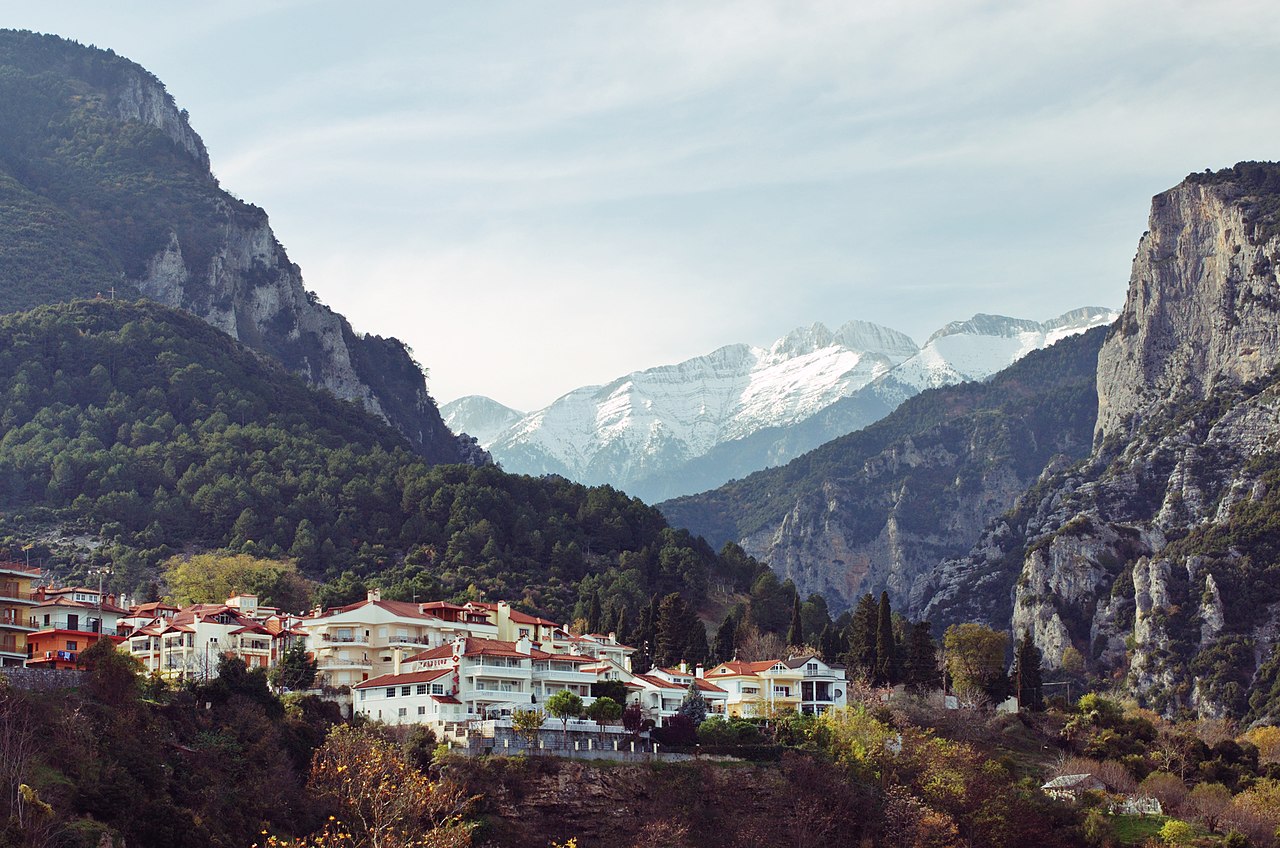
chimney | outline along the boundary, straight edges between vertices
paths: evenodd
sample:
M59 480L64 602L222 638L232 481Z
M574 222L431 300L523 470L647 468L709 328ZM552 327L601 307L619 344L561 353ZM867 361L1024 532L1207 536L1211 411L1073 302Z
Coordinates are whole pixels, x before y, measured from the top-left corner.
M679 663L679 671L682 673L687 673L688 669L687 662L683 660Z
M380 587L369 588L367 595L367 601L372 602L381 601Z
M401 672L401 668L403 655L403 649L399 647L393 648L393 656L392 673L398 676Z
M523 636L515 642L515 648L518 653L525 655L530 655L532 648L532 644L529 638Z
M513 634L510 619L510 606L508 602L504 601L498 601L496 617L497 637L500 640L509 640Z
M700 664L695 666L695 677L699 679L704 678L705 672L704 666Z
M607 644L618 644L618 638L616 632L610 631L607 635Z

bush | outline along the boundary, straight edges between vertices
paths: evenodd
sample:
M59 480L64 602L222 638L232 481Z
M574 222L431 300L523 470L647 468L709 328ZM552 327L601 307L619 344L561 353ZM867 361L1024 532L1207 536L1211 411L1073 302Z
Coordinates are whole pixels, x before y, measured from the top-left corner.
M697 729L688 717L680 714L676 714L665 719L664 725L651 731L651 737L661 745L678 746L691 746L698 743L698 734Z
M1166 844L1178 846L1191 844L1195 836L1195 830L1191 824L1175 819L1170 819L1161 829L1159 835Z

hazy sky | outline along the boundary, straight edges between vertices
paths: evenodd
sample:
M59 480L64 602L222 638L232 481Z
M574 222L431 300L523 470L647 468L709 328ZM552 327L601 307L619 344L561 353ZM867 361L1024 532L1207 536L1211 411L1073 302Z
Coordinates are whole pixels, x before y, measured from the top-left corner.
M367 2L0 2L0 25L46 31L116 50L153 71L191 116L225 188L267 209L276 233L314 290L362 331L401 337L415 349L439 401L477 392L525 410L545 405L565 391L744 340L763 345L799 325L871 319L923 339L941 324L983 311L1043 319L1079 305L1120 305L1136 241L1145 228L1150 197L1194 170L1280 156L1280 27L1273 2L865 2Z

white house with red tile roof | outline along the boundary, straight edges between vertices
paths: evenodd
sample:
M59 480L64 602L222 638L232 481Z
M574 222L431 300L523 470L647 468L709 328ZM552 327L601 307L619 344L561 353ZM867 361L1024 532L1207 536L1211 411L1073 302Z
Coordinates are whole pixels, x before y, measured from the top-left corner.
M370 591L366 600L304 618L297 625L307 633L309 649L316 659L319 685L331 687L354 686L362 682L391 672L397 648L404 654L442 645L460 636L474 635L496 637L499 630L489 609L473 604L456 605L442 602L420 603L382 600L377 589Z
M126 637L122 647L140 660L148 671L179 679L209 679L216 677L219 660L225 655L238 656L251 668L267 668L274 664L293 641L304 637L292 617L273 613L266 619L253 617L269 610L257 605L255 596L240 595L223 604L196 604L180 609L160 604L150 604L131 609L128 615L120 619L118 626ZM128 623L143 620L147 612L155 614L141 624L129 628Z
M830 709L847 705L847 683L844 668L827 664L815 655L803 655L790 658L752 662L731 661L715 666L706 673L706 679L727 691L726 712L730 715L743 717L764 716L787 710L810 714L821 714Z
M358 684L354 688L354 712L372 720L381 721L391 725L426 724L441 727L465 721L464 708L454 693L454 676L451 667L423 671L394 673L380 676Z

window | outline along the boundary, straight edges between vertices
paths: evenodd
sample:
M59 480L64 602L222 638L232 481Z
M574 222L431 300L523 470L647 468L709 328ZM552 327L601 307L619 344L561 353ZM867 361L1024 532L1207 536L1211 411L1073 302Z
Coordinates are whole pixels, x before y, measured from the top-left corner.
M416 688L416 695L423 695L427 694L427 684L418 684Z
M402 686L400 694L403 696L409 696L411 693L411 686Z
M444 695L444 688L443 684L436 683L431 685L431 693L434 695Z
M426 715L426 709L425 705L420 705L417 709L417 715Z
M361 701L365 700L368 691L362 688L359 692L359 696Z
M398 713L398 717L405 717L407 714L407 708L399 708Z
M78 650L78 643L75 641L70 641L70 640L66 642L66 651L74 651Z
M387 687L386 690L385 697L390 698L395 697L396 693L396 687Z
M790 697L790 690L789 686L782 686L774 685L773 689L775 697L776 696Z
M815 662L811 662L807 664L807 670L816 672L818 669L818 664Z

